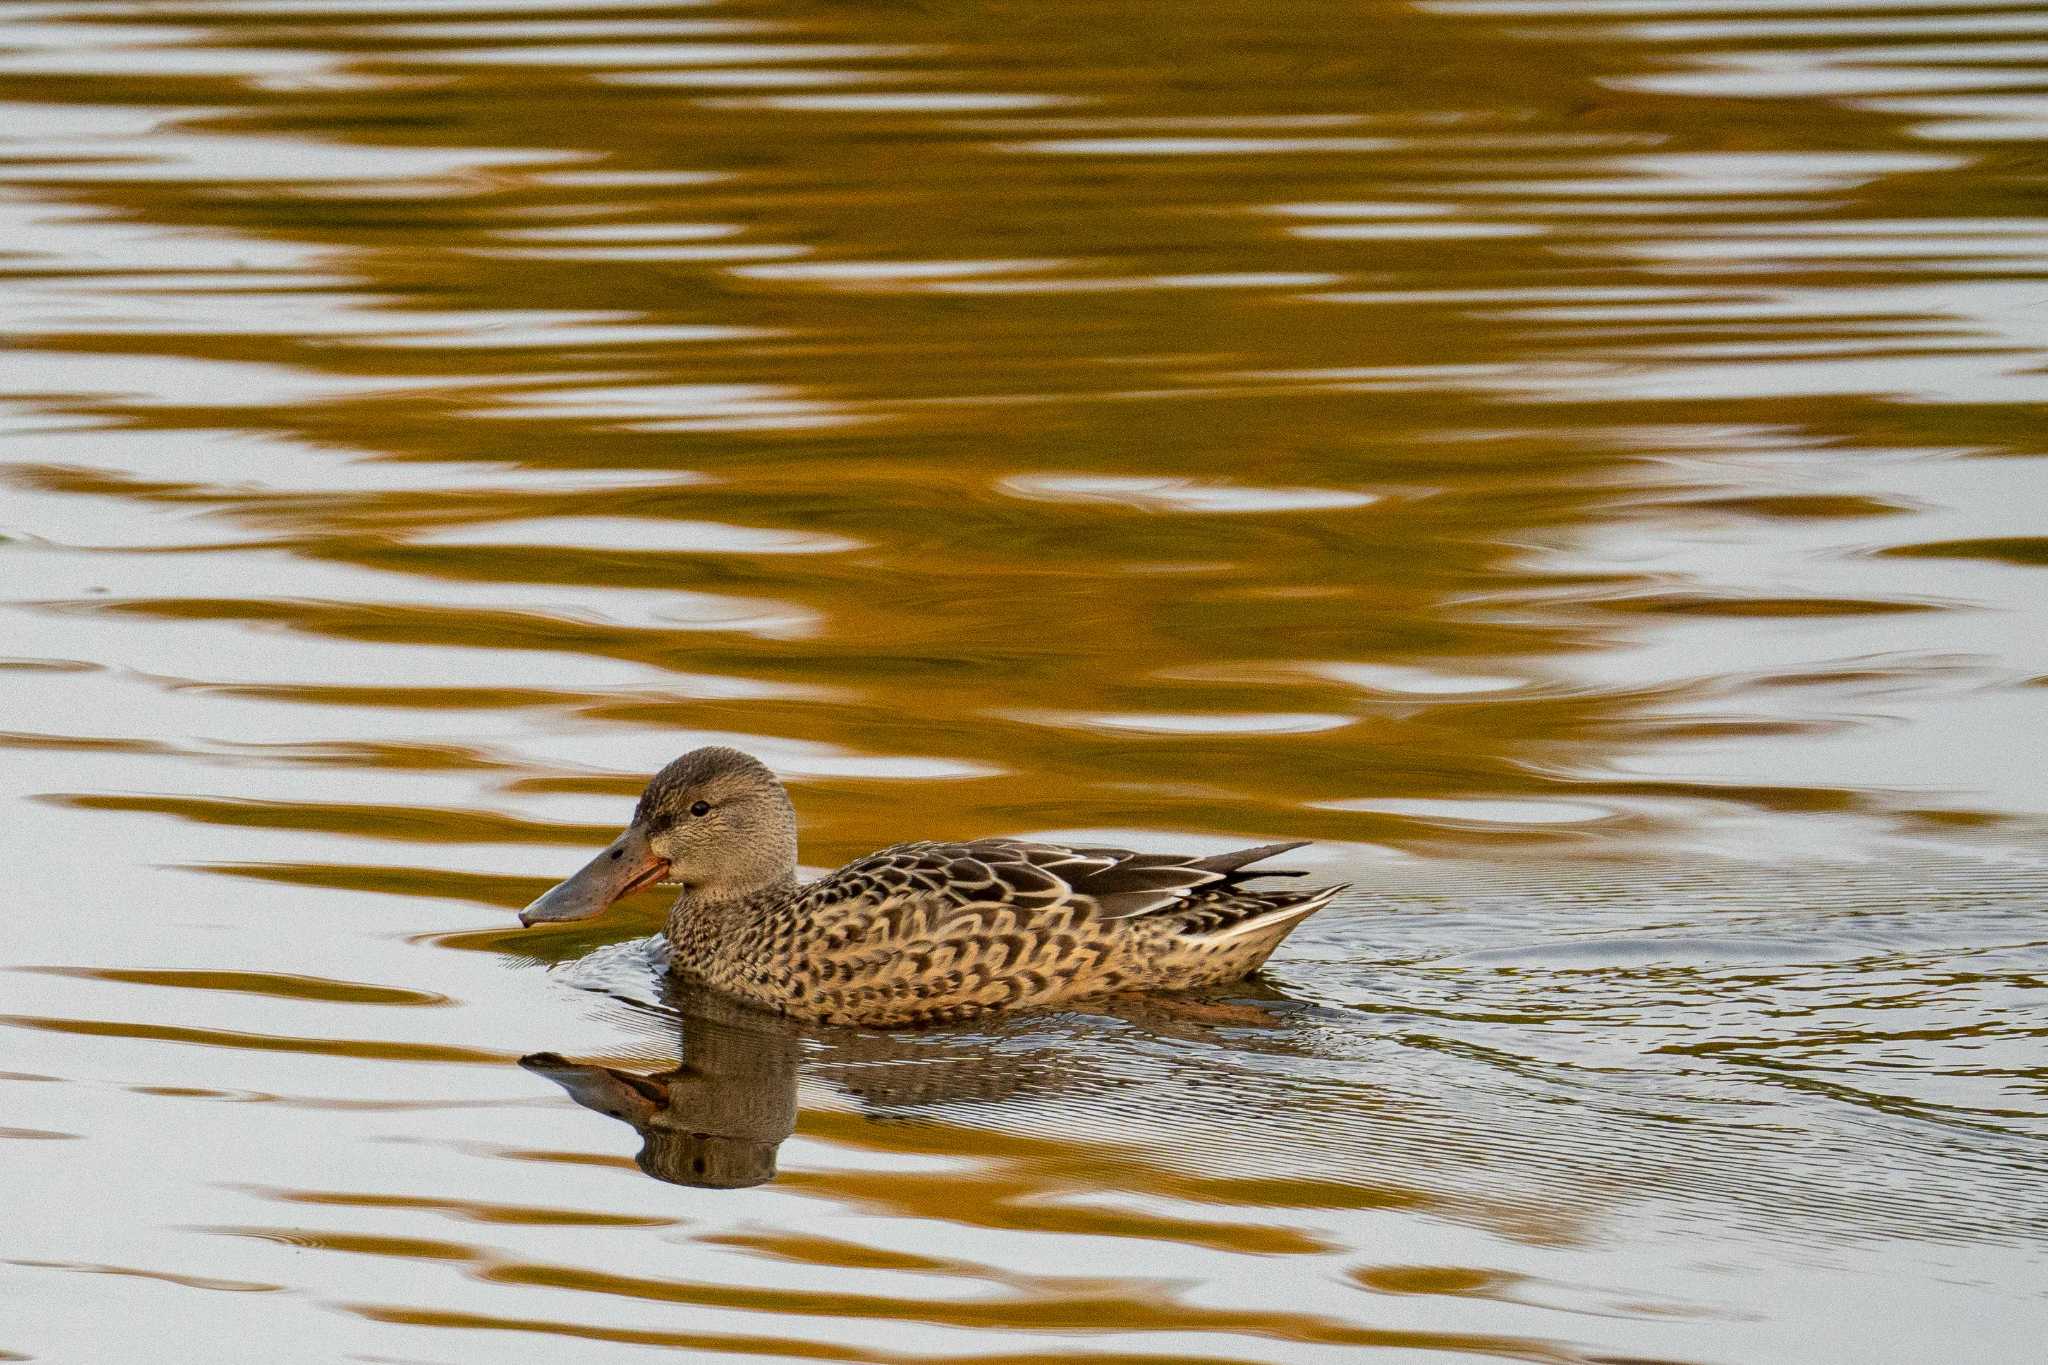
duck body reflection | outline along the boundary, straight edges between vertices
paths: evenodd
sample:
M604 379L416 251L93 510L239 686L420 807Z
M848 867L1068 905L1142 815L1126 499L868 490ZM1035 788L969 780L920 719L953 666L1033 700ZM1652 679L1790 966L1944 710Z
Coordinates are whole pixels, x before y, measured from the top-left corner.
M1042 1008L1123 993L1200 989L1242 979L1261 965L1293 930L1345 888L1270 891L1246 885L1254 877L1302 875L1251 867L1300 843L1269 845L1202 857L1004 839L898 844L807 884L797 880L797 819L784 787L760 761L732 749L711 746L683 755L651 779L625 832L579 872L531 903L521 914L522 924L588 919L635 889L660 881L681 885L667 928L676 973L777 1013L829 1024L885 1027L950 1022L996 1011Z
M632 1125L643 1141L635 1161L645 1173L667 1183L732 1190L763 1184L778 1176L777 1151L799 1124L799 1081L807 1066L856 1103L866 1120L902 1119L1065 1091L1089 1070L1058 1031L992 1033L939 1031L908 1035L808 1024L762 1010L672 975L659 987L660 1003L639 1007L679 1036L680 1061L666 1071L642 1072L540 1052L521 1057L519 1066L558 1084L581 1106ZM1217 1026L1254 1030L1281 1047L1288 1014L1310 1008L1259 983L1246 983L1225 1000L1200 996L1126 997L1089 1012L1112 1016L1159 1040L1217 1042Z

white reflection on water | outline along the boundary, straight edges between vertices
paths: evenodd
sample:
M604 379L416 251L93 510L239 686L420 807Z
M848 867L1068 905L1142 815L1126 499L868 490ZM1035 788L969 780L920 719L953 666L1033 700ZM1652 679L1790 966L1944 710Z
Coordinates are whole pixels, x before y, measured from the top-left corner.
M711 554L830 554L860 548L862 542L843 537L652 515L645 518L610 517L517 519L498 522L471 522L421 531L411 537L413 543L472 546L513 545L599 546L609 550L647 550Z
M1368 506L1377 500L1377 495L1352 490L1301 488L1263 488L1234 484L1105 475L1042 475L1016 475L1002 481L1003 490L1024 498L1085 503L1104 503L1185 513L1242 513L1327 510Z
M1310 665L1315 672L1363 689L1399 694L1446 696L1492 693L1527 686L1526 679L1459 670L1447 665L1436 670L1410 665L1334 662Z
M204 534L205 523L186 522L173 536L173 544L206 546L205 554L63 546L72 552L32 556L12 581L24 599L75 610L94 610L111 603L142 605L186 597L226 602L240 598L251 582L270 582L279 592L274 600L289 616L293 608L358 605L369 608L414 604L430 612L465 610L530 614L534 619L605 623L630 627L739 632L786 639L815 632L818 617L798 607L768 601L672 588L586 588L558 584L437 582L430 589L417 574L320 563L277 550L224 544ZM60 508L74 505L68 500L53 500ZM107 604L91 601L105 593ZM82 591L91 597L67 598Z
M1343 715L1266 713L1241 713L1219 714L1014 712L1011 717L1031 723L1059 727L1092 728L1131 733L1174 734L1305 734L1337 729L1354 723L1354 718Z
M774 430L793 431L865 421L862 414L823 401L804 397L792 387L774 385L648 384L592 387L568 386L518 390L474 415L501 420L578 418L601 418L644 430Z
M1466 821L1488 824L1577 824L1613 818L1615 811L1607 807L1583 802L1429 798L1362 798L1318 804L1327 809L1388 813L1457 822Z
M1988 95L1933 98L1883 98L1858 101L1858 106L1877 112L1903 114L1928 120L1912 125L1913 135L1932 141L2021 141L2048 138L2048 95Z

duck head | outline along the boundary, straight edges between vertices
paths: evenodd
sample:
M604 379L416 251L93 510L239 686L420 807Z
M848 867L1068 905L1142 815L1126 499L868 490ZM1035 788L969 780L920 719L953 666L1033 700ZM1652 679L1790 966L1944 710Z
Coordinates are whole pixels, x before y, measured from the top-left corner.
M519 915L523 925L593 918L623 896L657 882L681 883L687 897L714 901L734 898L794 878L797 847L795 812L785 789L768 768L750 755L725 747L705 747L689 752L663 768L645 787L628 828L583 868L529 904Z

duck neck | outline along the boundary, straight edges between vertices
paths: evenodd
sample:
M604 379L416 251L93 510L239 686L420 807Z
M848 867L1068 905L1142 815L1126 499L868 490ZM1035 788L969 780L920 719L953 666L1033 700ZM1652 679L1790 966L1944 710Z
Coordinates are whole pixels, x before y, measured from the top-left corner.
M726 885L685 885L674 904L673 915L711 919L745 919L769 912L788 902L798 892L799 884L794 869L788 869L772 880L741 889Z

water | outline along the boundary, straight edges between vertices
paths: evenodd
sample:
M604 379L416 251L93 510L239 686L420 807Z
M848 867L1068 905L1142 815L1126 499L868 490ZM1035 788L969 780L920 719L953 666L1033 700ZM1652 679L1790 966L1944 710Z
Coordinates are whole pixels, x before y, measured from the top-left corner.
M706 1360L1253 1362L1494 1360L1760 1364L2032 1360L2048 1320L2048 918L2043 398L2048 398L2048 8L1961 0L1467 0L895 7L659 0L52 0L0 5L0 732L9 928L0 981L0 1359L614 1360L679 1346ZM789 777L816 868L905 837L1081 832L1179 849L1313 838L1298 864L1361 887L1294 936L1266 980L1224 994L896 1037L740 1020L663 988L654 894L590 924L520 933L510 912L615 832L646 773L707 740L746 746Z

